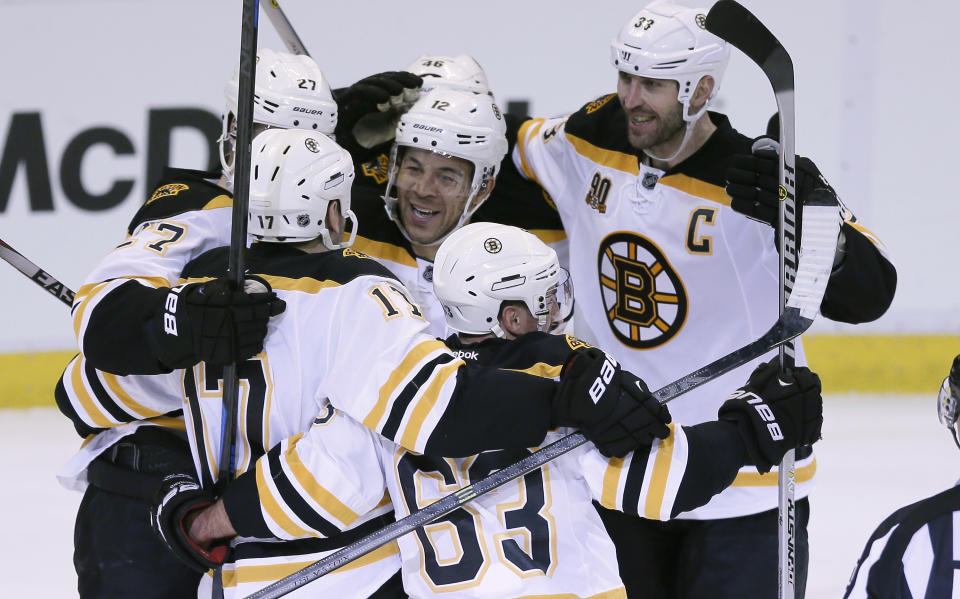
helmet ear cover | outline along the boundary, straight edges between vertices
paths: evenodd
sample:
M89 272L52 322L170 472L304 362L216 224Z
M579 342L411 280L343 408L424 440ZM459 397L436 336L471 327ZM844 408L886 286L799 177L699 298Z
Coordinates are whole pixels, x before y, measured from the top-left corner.
M351 200L350 190L355 175L352 160L349 154L329 138L299 129L267 129L254 138L252 146L251 179L248 218L248 232L254 238L263 241L282 243L293 243L307 241L320 237L328 249L348 247L353 243L357 229L355 216L350 208ZM343 221L334 228L328 221L328 209L332 203L338 204ZM345 240L336 239L336 235L350 230L350 237Z

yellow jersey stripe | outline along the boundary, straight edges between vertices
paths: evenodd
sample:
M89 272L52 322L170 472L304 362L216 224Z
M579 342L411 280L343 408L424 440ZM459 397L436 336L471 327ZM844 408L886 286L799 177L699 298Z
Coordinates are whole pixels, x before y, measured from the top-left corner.
M376 241L359 235L357 235L351 248L356 251L381 259L400 264L413 267L417 267L416 259L407 252L405 248L385 242Z
M730 206L731 200L727 194L724 187L713 184L681 174L675 174L663 177L659 181L660 183L697 197L704 198L719 204L726 206Z
M559 377L562 369L562 365L552 365L541 362L539 362L528 368L524 369L504 369L507 370L528 374L544 378L555 378Z
M234 587L238 584L272 582L285 577L313 564L316 560L308 560L299 562L271 565L243 566L229 570L225 568L223 572L223 587ZM342 572L363 567L389 557L399 554L399 546L395 540L339 568L332 572Z
M304 436L300 434L292 438L285 453L286 461L298 482L313 500L341 522L348 526L358 519L359 515L342 502L332 493L321 485L303 463L295 449L297 442Z
M175 429L186 433L186 426L185 422L182 418L172 417L161 417L157 418L152 418L147 421L162 428Z
M110 282L100 283L82 286L78 291L75 297L74 305L79 307L73 315L73 325L76 337L80 339L81 327L86 310L93 300Z
M645 516L650 519L662 519L661 512L670 468L672 461L675 437L675 424L671 423L667 426L670 430L670 435L665 439L660 440L647 494L645 509Z
M151 418L163 415L163 413L146 407L133 399L120 385L117 376L106 372L98 371L109 388L113 393L116 399L126 407L130 411L142 418Z
M567 139L577 153L595 163L600 165L618 170L635 176L639 175L639 164L637 156L598 147L583 139L569 133L565 133Z
M441 367L426 390L417 401L402 435L400 445L409 449L417 449L416 442L427 416L436 404L439 398L440 391L449 379L458 371L460 367L465 365L465 361L460 358Z
M616 501L620 477L624 463L624 458L609 458L607 467L603 477L601 497L600 501L603 506L609 509L618 509Z
M778 473L776 471L763 474L756 472L739 472L731 486L746 487L769 486L777 486L778 482ZM817 469L816 457L810 463L795 470L795 481L797 484L806 482L812 479Z
M276 522L287 534L294 538L303 538L313 536L307 531L295 523L285 512L273 495L272 491L267 483L265 472L265 467L266 460L258 460L256 464L256 480L261 503L264 509L274 522Z
M95 400L87 391L83 378L85 358L81 357L72 363L71 383L74 391L83 408L85 413L98 428L107 428L117 426L117 423L112 420L107 414L100 409Z
M530 167L526 157L526 146L530 138L534 137L538 134L540 129L545 122L545 119L540 118L538 119L531 119L524 122L519 129L517 145L521 160L521 165L520 169L524 176L540 184L540 182Z
M363 425L372 430L378 430L377 426L385 413L391 398L401 382L410 375L414 367L422 361L424 357L433 352L439 350L446 351L448 347L438 340L430 340L419 344L409 351L400 364L391 374L384 385L380 388L378 401L363 420Z
M224 194L225 195L218 195L203 206L202 210L207 210L228 207L232 207L233 203L232 197Z

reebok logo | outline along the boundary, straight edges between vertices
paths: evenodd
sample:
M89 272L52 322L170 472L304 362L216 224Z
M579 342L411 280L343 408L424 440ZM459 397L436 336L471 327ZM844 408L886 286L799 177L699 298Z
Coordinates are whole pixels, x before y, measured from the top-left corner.
M478 356L476 351L470 351L459 350L452 352L456 357L461 358L467 360L477 360Z

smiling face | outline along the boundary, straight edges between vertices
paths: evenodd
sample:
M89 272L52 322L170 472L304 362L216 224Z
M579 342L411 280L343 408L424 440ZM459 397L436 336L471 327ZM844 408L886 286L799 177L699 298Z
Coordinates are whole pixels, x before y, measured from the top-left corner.
M627 117L627 131L629 143L637 150L666 150L654 153L663 154L671 152L682 139L685 128L682 112L682 106L677 98L678 82L665 79L654 79L627 74L621 71L618 77L617 93Z
M412 242L421 245L432 244L453 230L458 223L470 194L474 166L469 161L459 158L441 155L427 150L415 148L404 148L396 179L399 218Z

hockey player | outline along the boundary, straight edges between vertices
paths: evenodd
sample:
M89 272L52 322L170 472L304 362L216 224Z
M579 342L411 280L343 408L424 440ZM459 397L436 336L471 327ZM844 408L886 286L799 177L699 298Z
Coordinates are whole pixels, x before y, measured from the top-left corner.
M955 596L960 579L957 561L960 545L956 524L960 519L960 485L897 510L880 524L870 537L858 562L845 592L844 599L946 599ZM958 430L958 417L960 413L960 354L954 359L949 376L944 379L938 397L938 412L941 423L946 425L959 449Z
M572 246L570 269L577 286L576 332L591 344L616 349L626 368L641 373L651 386L659 386L762 335L778 317L778 262L774 228L777 192L776 162L769 154L751 153L752 141L734 130L726 116L707 110L719 87L730 53L726 43L704 30L705 11L656 1L630 19L612 41L612 63L618 74L617 93L602 96L568 117L526 121L520 132L512 158L524 174L542 185L555 204ZM616 545L628 594L639 597L773 597L777 591L777 477L747 466L730 487L705 506L680 515L682 519L662 524L611 511L603 514ZM842 243L821 309L827 318L854 323L878 318L891 303L897 274L877 239L844 210ZM690 425L713 417L723 394L756 366L754 362L703 386L670 404L676 422ZM803 596L807 559L808 490L816 466L812 454L803 451L797 458L797 597ZM797 199L799 206L816 187L834 194L811 161L798 158ZM797 342L797 364L804 364L802 344Z
M150 382L141 393L128 394L118 374L165 372L206 359L218 364L248 357L260 350L268 316L280 308L273 294L228 293L221 280L182 287L176 313L166 314L164 307L184 265L203 251L229 243L232 202L232 159L240 68L226 85L221 146L222 174L170 168L131 221L124 241L95 268L78 291L73 309L74 325L83 354L70 363L56 389L57 404L73 420L80 435L90 438L59 476L67 487L85 491L76 522L74 559L81 597L181 597L195 591L198 575L171 557L150 531L146 514L159 476L192 465L179 407L161 411L149 406ZM256 131L271 127L300 127L330 136L335 129L337 108L322 72L311 58L263 49L258 52L254 117ZM180 336L164 334L166 317L173 317Z
M556 250L566 265L567 252L566 238L555 211L539 209L547 205L539 186L522 178L508 158L499 157L479 146L464 146L450 131L466 135L481 133L477 126L489 129L483 134L500 137L505 130L508 139L514 139L521 119L486 110L480 120L468 110L494 101L486 76L477 61L466 55L454 56L424 55L415 60L407 69L424 79L424 94L434 94L434 100L428 103L422 98L387 136L367 123L385 120L376 107L397 106L390 111L398 117L410 89L403 89L398 78L405 73L383 73L365 78L338 94L342 118L338 121L337 140L354 139L359 134L366 142L347 144L357 164L354 205L362 225L356 248L380 260L397 274L426 310L437 336L445 336L442 316L432 293L432 257L443 237L452 228L409 236L412 217L395 210L394 198L402 205L413 192L402 187L402 159L407 147L417 147L474 161L473 170L489 169L489 187L475 196L477 203L463 221L493 221L504 222L528 229ZM423 127L446 129L447 133L429 137L436 145L415 144L414 138L425 139ZM386 198L390 219L384 216L382 198ZM395 145L398 161L390 162ZM395 184L391 190L385 188L391 181Z
M651 442L620 459L604 457L589 443L399 540L405 589L412 597L624 597L613 546L590 502L594 498L615 509L663 520L703 503L732 481L747 457L768 467L798 443L819 439L822 406L817 376L799 367L790 379L778 380L775 363L758 368L744 388L734 393L720 410L720 420L687 427L670 425L669 412L648 394L642 395ZM545 335L552 317L560 312L557 294L562 274L555 252L531 234L514 227L477 222L457 230L442 245L436 258L435 284L450 327L458 332L446 341L464 360L549 377L566 376L592 362L612 359L572 337ZM362 511L376 505L387 488L397 514L406 515L530 454L528 449L488 451L456 459L417 454L377 436L331 407L320 425L295 441L282 443L281 455L297 455L324 487L354 510ZM257 475L242 475L219 515L227 533L289 538L293 531L273 516L278 509L299 515L311 534L322 535L337 522L321 509L308 520L304 510L263 482L285 476L275 461L261 460ZM776 441L768 431L769 421L762 419L752 405L763 401L781 428ZM196 540L206 543L213 510L194 520ZM545 445L572 431L562 428L549 432L537 445ZM618 375L642 387L642 381L625 372ZM353 484L324 483L330 476Z
M254 139L249 232L257 241L247 253L248 272L267 281L286 304L286 312L272 320L263 351L237 367L245 392L238 419L233 472L249 474L229 483L217 510L234 510L234 498L249 495L252 486L271 498L264 504L265 514L240 502L231 518L239 524L266 518L284 530L283 540L328 536L333 527L341 528L362 522L381 503L359 511L344 503L338 494L359 484L357 478L325 477L325 471L310 469L311 456L298 450L300 438L324 427L333 415L330 403L367 427L413 452L440 455L471 455L486 449L526 447L542 439L554 420L577 426L607 454L622 456L641 443L650 443L649 416L642 391L629 386L628 374L610 366L617 379L602 392L588 395L587 384L598 376L602 363L591 363L562 378L562 383L522 373L466 363L428 333L422 312L399 281L378 262L349 248L353 235L341 241L345 220L352 219L349 189L354 169L348 154L330 140L301 130L270 130ZM224 545L207 551L183 535L184 528L211 499L208 491L216 480L221 429L220 370L203 363L185 370L180 381L189 405L185 415L200 482L187 475L171 475L159 495L154 521L168 546L186 561L203 569L224 560ZM242 596L304 565L304 544L276 544L253 528L235 543L224 571L224 586ZM185 267L183 283L204 281L226 270L228 246L201 255ZM359 589L373 590L382 582L371 579ZM335 460L350 460L345 447Z

